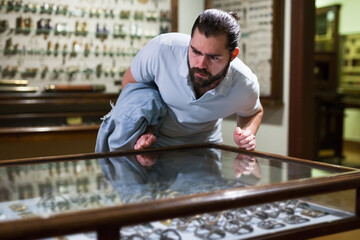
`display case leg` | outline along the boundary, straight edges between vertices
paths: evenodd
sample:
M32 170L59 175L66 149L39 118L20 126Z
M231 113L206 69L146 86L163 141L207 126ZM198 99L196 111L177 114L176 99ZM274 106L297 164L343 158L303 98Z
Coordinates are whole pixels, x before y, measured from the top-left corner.
M120 231L119 227L105 227L101 229L98 229L97 232L97 239L100 240L119 240L120 238Z

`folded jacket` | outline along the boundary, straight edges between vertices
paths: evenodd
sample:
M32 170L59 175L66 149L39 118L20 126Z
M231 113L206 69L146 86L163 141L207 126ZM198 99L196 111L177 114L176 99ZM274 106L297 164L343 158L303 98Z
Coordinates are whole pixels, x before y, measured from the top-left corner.
M122 91L115 105L109 113L105 116L98 132L96 144L95 148L95 152L105 152L125 150L132 150L137 140L145 131L148 125L149 126L157 125L161 119L166 114L167 108L160 95L156 86L157 85L146 83L129 83Z

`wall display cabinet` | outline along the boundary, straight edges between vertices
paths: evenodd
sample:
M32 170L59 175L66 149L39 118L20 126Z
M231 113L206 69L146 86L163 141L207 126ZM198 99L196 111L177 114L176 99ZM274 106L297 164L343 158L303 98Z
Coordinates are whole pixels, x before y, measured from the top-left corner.
M341 37L341 47L340 68L340 77L339 92L345 95L343 102L345 107L354 108L360 108L360 34L349 34Z
M316 11L316 17L315 40L315 52L330 52L334 51L338 48L337 43L338 45L338 29L339 15L340 5L335 5L327 7L319 8Z
M345 103L351 107L359 107L360 105L359 99L360 93L360 34L351 34L347 35L343 35L341 38L341 51L340 78L339 91L342 93L347 95L349 101Z
M338 29L339 23L339 18L341 6L339 5L334 5L328 7L320 8L316 9L315 39L315 86L317 90L323 90L332 91L336 92L338 85L339 80L338 71L339 45L339 33Z
M122 77L136 53L153 37L161 33L177 31L177 0L171 0L65 0L61 1L51 0L43 0L25 1L12 0L8 1L0 1L0 137L0 151L9 151L8 142L15 143L11 146L15 148L17 143L33 144L37 142L48 143L43 136L47 134L52 138L64 136L71 142L75 135L85 135L94 142L101 118L111 109L110 102L115 103L121 88Z
M240 18L239 22L241 31L241 37L239 43L239 57L257 76L260 86L260 92L263 104L276 104L282 102L282 84L283 78L282 74L283 36L284 6L283 1L273 0L263 0L259 1L247 0L205 0L205 6L209 8L218 8L227 11L232 11L237 12Z
M360 227L360 203L359 199L360 175L359 170L305 160L258 152L246 152L239 149L223 145L203 144L151 149L145 150L92 154L66 155L59 157L46 157L8 160L0 162L0 234L2 239L55 238L76 239L251 239L257 238L271 239L301 239L354 229ZM142 162L138 155L151 156L152 162Z
M50 91L55 89L50 86L55 84L70 85L101 85L106 92L118 92L123 74L130 64L131 59L149 39L165 32L176 31L172 25L172 7L173 3L169 0L110 0L104 1L100 0L60 1L51 0L21 1L0 1L0 53L1 79L23 79L28 80L28 86L34 91Z
M315 91L315 97L314 101L315 111L315 150L315 154L314 158L321 160L331 158L341 161L343 157L343 143L342 139L343 131L344 105L342 101L344 96L338 92L339 80L339 20L341 5L332 5L330 6L316 9L315 27L314 72L314 82L313 86Z

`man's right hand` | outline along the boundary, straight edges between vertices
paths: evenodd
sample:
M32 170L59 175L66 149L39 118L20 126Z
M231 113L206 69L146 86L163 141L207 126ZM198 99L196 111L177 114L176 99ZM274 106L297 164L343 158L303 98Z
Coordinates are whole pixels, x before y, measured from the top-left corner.
M146 149L151 147L156 141L157 139L155 135L152 132L150 127L148 127L145 133L141 136L139 138L136 143L134 147L134 150ZM157 155L155 154L143 154L141 155L136 155L136 158L141 165L149 167L156 163L157 158Z
M139 137L139 138L136 143L134 147L134 150L146 149L151 147L156 141L157 139L155 135L152 132L150 127L148 127L145 133Z

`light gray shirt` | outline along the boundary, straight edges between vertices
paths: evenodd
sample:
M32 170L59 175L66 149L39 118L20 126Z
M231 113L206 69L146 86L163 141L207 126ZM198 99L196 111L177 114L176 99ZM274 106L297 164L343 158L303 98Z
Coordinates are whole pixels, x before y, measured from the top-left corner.
M159 90L161 96L168 108L167 114L159 125L154 128L158 136L157 146L213 142L218 143L222 142L221 125L222 118L229 116L235 113L239 116L244 117L254 115L260 109L259 92L260 94L257 78L252 72L241 60L237 58L231 62L226 76L217 87L207 92L197 100L189 77L189 70L187 61L188 57L188 49L191 36L179 33L163 34L149 41L145 47L141 49L131 63L131 71L134 77L137 82L155 82Z

